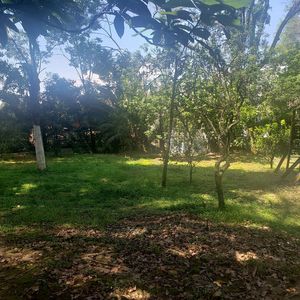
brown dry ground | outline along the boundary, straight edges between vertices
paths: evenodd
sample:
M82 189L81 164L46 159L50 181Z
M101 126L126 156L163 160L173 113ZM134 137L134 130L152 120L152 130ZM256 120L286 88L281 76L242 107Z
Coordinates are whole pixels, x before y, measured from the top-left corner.
M0 299L300 299L299 279L300 279L299 239L283 234L276 233L267 228L256 228L210 223L192 215L175 213L157 216L148 216L126 219L103 230L50 227L31 228L31 233L27 230L1 236L0 253Z

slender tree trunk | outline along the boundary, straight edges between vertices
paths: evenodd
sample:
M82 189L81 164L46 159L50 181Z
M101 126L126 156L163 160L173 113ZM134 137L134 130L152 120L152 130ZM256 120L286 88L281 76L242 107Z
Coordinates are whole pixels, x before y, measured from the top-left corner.
M168 166L170 156L171 140L173 126L174 112L173 105L173 101L171 101L170 113L170 117L168 134L167 141L163 157L163 166L162 179L161 183L162 187L166 187L167 180L167 176Z
M42 135L40 125L33 125L33 136L35 149L36 155L36 160L38 169L42 171L46 169L46 163L44 149Z
M216 190L218 198L218 205L219 209L223 210L225 207L225 202L223 186L223 176L226 170L229 168L230 164L228 159L228 155L226 154L227 155L222 155L217 161L215 165L215 178ZM222 164L223 162L223 166Z
M271 154L270 161L270 168L273 169L274 162L275 156L274 154Z
M287 156L287 153L285 154L281 157L280 161L277 166L274 172L274 173L278 173L283 163Z
M193 170L193 158L192 154L193 140L190 140L188 148L187 152L188 151L187 155L188 157L189 173L189 184L192 184Z
M218 198L218 207L223 210L225 207L224 193L223 188L223 173L217 168L215 171L215 178L216 190Z
M193 163L191 160L189 163L189 184L192 184L193 174Z
M175 103L176 93L176 89L178 77L178 58L176 58L175 61L175 67L173 80L172 91L169 114L169 124L166 145L163 157L163 168L161 185L162 187L166 187L167 181L167 176L168 166L170 155L171 141L173 129L174 117Z

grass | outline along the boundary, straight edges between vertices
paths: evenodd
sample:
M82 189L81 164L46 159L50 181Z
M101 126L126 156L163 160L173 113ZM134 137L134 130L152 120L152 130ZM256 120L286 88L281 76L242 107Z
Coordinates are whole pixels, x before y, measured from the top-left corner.
M227 208L223 211L218 211L214 182L214 160L204 159L197 163L192 184L188 184L188 168L185 162L172 161L169 169L168 188L160 188L161 170L161 160L157 158L108 155L75 155L70 157L48 159L48 171L41 173L37 171L34 161L29 158L1 160L0 166L0 299L202 299L211 299L220 293L230 299L245 299L251 291L252 299L264 299L267 293L270 299L286 299L299 293L300 265L299 259L300 215L300 187L288 181L284 183L263 163L253 158L239 157L225 175L224 183Z
M242 158L233 164L226 174L224 180L225 194L227 201L227 210L218 212L217 201L214 187L213 170L214 161L209 159L203 160L197 163L192 186L188 182L188 168L184 162L171 162L168 180L168 186L165 190L160 187L161 169L161 161L157 158L126 157L111 155L79 155L71 157L49 159L47 172L41 173L37 171L34 162L28 159L18 160L6 160L0 161L0 232L11 232L23 227L30 227L34 225L76 227L92 227L99 228L115 222L122 218L138 215L159 214L178 211L192 213L200 217L219 222L244 224L260 227L267 226L276 230L281 230L299 236L300 220L300 186L280 183L280 178L269 169L267 164Z

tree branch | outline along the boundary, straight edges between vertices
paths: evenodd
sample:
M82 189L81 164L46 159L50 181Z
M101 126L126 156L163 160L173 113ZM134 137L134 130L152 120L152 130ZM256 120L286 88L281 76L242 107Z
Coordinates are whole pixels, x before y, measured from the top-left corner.
M280 25L277 31L273 41L271 45L270 50L274 49L276 46L284 29L287 24L296 14L300 12L300 0L296 0L292 6L289 10L284 19Z

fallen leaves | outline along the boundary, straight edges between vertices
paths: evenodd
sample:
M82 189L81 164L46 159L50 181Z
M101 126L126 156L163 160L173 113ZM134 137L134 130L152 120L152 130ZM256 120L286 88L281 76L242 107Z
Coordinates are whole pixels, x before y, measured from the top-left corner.
M13 239L4 236L0 245L0 298L6 299L13 295L16 299L182 299L296 299L299 294L300 270L299 243L298 239L273 232L269 230L215 224L211 224L207 232L207 221L202 221L195 217L181 214L172 214L163 216L151 216L124 220L103 230L70 228L46 228L42 234L29 239L24 238L24 232L16 233Z

